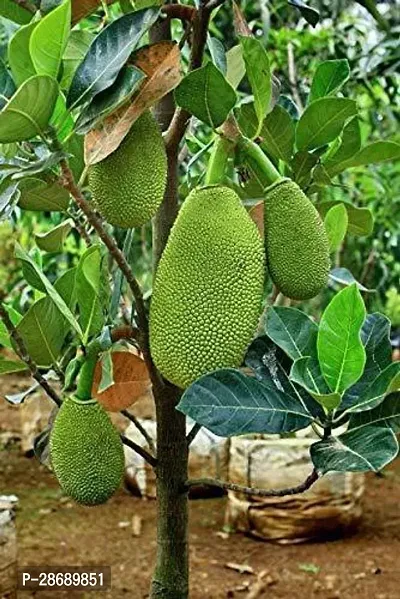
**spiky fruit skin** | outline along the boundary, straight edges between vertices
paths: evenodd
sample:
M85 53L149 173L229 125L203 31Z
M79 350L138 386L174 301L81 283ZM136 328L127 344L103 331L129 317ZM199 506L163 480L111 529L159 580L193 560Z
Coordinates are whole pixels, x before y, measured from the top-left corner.
M247 347L255 333L261 309L265 271L262 241L257 230L234 190L221 186L208 186L191 192L184 203L172 229L156 273L150 310L150 340L151 352L156 365L165 378L181 388L185 388L202 375L222 367L235 367L240 365Z
M284 296L297 300L310 299L319 293L326 285L330 268L329 242L324 225L317 211L311 202L297 184L289 179L283 179L266 189L264 214L265 234L265 246L268 269L272 279Z
M167 161L165 147L159 127L151 113L147 111L137 119L119 147L102 161L92 166L89 170L89 184L94 205L108 223L123 228L140 227L153 217L162 201L166 185L167 171Z
M50 451L51 463L56 476L64 492L79 503L86 505L96 505L104 503L115 493L121 483L124 471L124 455L123 446L118 432L113 425L106 411L94 400L83 402L71 397L64 401L56 417L50 437Z

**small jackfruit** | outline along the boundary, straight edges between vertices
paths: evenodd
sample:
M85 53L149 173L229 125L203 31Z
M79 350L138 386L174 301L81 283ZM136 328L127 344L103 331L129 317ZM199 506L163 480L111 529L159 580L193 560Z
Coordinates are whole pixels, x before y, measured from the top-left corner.
M284 296L297 300L303 300L311 298L318 294L327 282L330 266L329 243L324 225L316 209L297 184L289 179L281 179L266 189L264 206L265 244L268 269L272 279Z
M229 188L216 185L193 190L184 202L171 232L156 273L150 309L150 347L155 364L166 379L184 389L202 375L219 368L239 366L257 327L261 309L265 271L262 239L236 193Z
M136 120L126 137L115 151L100 162L89 168L89 187L92 193L92 200L94 205L108 223L123 228L140 227L151 219L155 214L162 201L166 185L167 173L167 161L165 147L159 127L149 110Z
M96 505L106 502L114 493L121 483L124 470L124 455L123 446L118 432L113 425L107 413L96 400L83 401L70 397L64 401L56 417L50 437L50 453L51 463L56 476L64 492L79 503L87 505Z

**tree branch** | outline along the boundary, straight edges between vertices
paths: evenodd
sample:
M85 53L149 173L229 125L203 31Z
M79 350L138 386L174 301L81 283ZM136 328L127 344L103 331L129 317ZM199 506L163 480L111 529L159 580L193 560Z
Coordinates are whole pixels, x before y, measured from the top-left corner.
M292 93L295 101L299 109L303 111L304 107L299 93L298 87L296 67L294 57L293 45L292 42L288 42L287 48L288 64L288 71L289 81Z
M27 0L12 0L13 3L18 5L33 14L37 13L36 12L36 7Z
M196 423L195 423L192 428L189 432L186 438L187 442L187 446L189 447L202 427L200 424Z
M123 443L125 445L134 451L139 455L146 461L154 468L157 466L157 459L144 449L144 448L127 438L125 435L121 434L120 436Z
M129 412L130 411L123 409L125 410L121 410L121 414L126 417L129 421L133 423L138 430L146 441L148 445L150 450L155 457L156 453L156 450L154 442L151 436L136 417L136 416Z
M49 384L40 372L36 364L29 355L24 342L20 334L12 322L6 309L3 303L0 300L0 316L15 345L16 351L21 360L28 366L32 376L43 389L50 398L60 407L62 403L62 400L53 388Z
M208 3L201 2L199 7L193 20L193 32L192 47L189 66L189 72L193 70L201 67L203 59L204 50L206 45L208 28L212 10L217 6L223 2L223 0L218 0L216 3L212 0ZM181 108L176 110L171 123L165 136L165 142L168 149L177 153L178 148L192 115L187 111Z
M314 469L304 482L295 487L275 490L268 490L244 486L234 483L227 482L216 479L202 478L189 480L187 481L185 491L195 486L208 486L226 490L230 490L243 493L246 495L251 495L259 497L283 497L302 493L309 489L319 478L318 472Z

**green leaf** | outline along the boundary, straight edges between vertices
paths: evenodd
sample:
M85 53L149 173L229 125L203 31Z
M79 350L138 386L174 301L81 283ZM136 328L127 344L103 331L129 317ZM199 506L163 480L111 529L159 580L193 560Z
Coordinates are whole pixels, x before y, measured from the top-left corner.
M362 396L358 398L358 401L348 408L348 412L354 413L372 409L379 405L384 400L387 395L400 390L400 362L395 362L390 364L377 376L375 380L370 383L371 384L364 389Z
M65 148L68 153L70 157L69 162L70 167L74 175L75 180L78 182L85 166L84 159L84 137L73 133L65 144Z
M37 245L42 251L55 253L56 252L61 252L63 248L63 245L67 236L73 227L73 223L72 219L68 219L60 224L49 231L45 233L36 234L35 238Z
M71 25L71 0L65 0L57 7L40 20L30 37L29 47L31 58L37 73L40 75L48 75L57 80L63 54L66 47Z
M38 178L28 177L18 183L21 194L19 201L19 207L25 210L40 211L65 211L68 207L70 201L69 194L66 189L62 187L57 183L49 183Z
M17 326L17 329L23 340L28 352L31 357L40 367L47 368L56 363L61 351L67 331L62 313L53 301L48 297L44 297L33 304Z
M331 60L325 61L319 64L314 75L308 100L308 104L320 98L331 95L338 91L349 78L350 72L349 64L347 59L340 59L338 60Z
M296 143L299 150L316 148L324 145L334 140L341 132L347 120L351 117L357 114L357 106L355 102L346 98L332 98L328 97L317 100L308 106L305 110L297 124L296 131Z
M17 86L20 86L23 82L36 74L36 71L29 52L29 44L32 33L38 24L36 20L18 29L10 40L8 50L8 58L11 70Z
M56 130L57 136L59 140L63 142L67 138L68 138L73 130L75 125L74 120L72 116L66 108L66 103L65 96L60 92L58 96L54 111L51 118L50 123Z
M329 241L329 247L331 252L336 251L340 246L346 235L348 224L348 216L346 208L342 202L331 207L325 216L324 223Z
M351 472L379 471L395 458L398 452L399 446L395 435L391 429L375 426L369 426L359 430L351 430L337 437L333 437L316 443L311 446L310 452L313 463L318 472L324 474L330 471Z
M226 74L226 78L228 82L229 82L233 89L237 89L242 80L246 73L246 68L243 56L242 46L239 44L232 47L226 54L227 67Z
M64 89L69 89L70 86L77 68L87 53L89 48L95 37L90 31L84 30L73 30L70 34L63 57L62 70L62 76L60 86Z
M138 88L145 77L144 73L140 70L133 66L127 66L121 70L116 80L111 87L95 96L91 102L82 112L76 122L76 131L81 134L84 134L94 127L97 122L105 118L105 116L128 100Z
M6 359L0 355L0 375L4 375L23 371L28 369L25 363L19 360L12 360Z
M8 184L8 180L6 178L0 186L0 222L4 221L7 219L9 219L20 197L20 192L15 182Z
M0 15L14 22L22 25L26 24L30 21L33 16L31 12L15 2L14 0L0 0Z
M101 359L101 378L97 392L98 393L102 393L114 384L112 353L110 349L102 354Z
M104 324L104 316L100 299L101 283L101 253L100 246L95 245L87 249L81 258L78 267L76 278L76 284L77 296L80 314L80 321L83 331L83 343L87 343L90 336L100 333Z
M396 161L400 159L400 144L389 141L377 141L369 144L361 149L348 160L333 166L330 170L331 173L337 174L348 168L350 168L372 164L377 164L392 161Z
M76 332L82 339L83 334L81 328L65 302L54 287L40 270L27 253L16 243L15 255L22 262L22 266L25 278L30 285L42 292L47 294L60 312Z
M77 267L73 267L65 271L56 281L54 285L56 290L62 298L67 305L71 311L74 311L76 303L76 279Z
M311 423L312 418L299 401L293 400L291 396L279 390L273 385L260 382L234 369L222 369L202 377L185 390L177 409L218 435L228 437L241 434L260 433L275 433L290 432L304 428Z
M0 113L0 143L6 143L29 140L37 135L42 135L48 124L54 109L58 94L58 85L56 81L50 77L41 75L32 77L24 82Z
M264 47L260 41L254 37L246 36L241 36L240 38L246 70L247 77L249 81L254 98L254 103L255 111L258 121L258 126L255 135L256 138L260 133L263 122L270 106L271 96L271 75L268 55Z
M322 373L331 391L338 393L342 393L360 378L364 369L366 358L365 350L360 337L360 333L366 314L364 303L356 284L342 290L332 299L321 318L317 340L318 357Z
M274 307L269 307L266 313L266 322L265 329L266 333L293 361L305 356L309 356L315 352L318 330L318 325L309 317L303 312L295 308L281 307L278 306Z
M360 291L367 293L375 293L376 290L367 288L356 280L352 273L348 269L341 267L336 267L330 271L329 275L329 279L335 283L338 283L344 286L349 286L355 284Z
M326 160L324 161L324 165L328 173L333 176L340 163L345 162L357 153L361 146L361 133L359 120L357 116L351 119L344 128L343 131L340 144L334 153L328 153Z
M160 9L153 7L132 12L121 17L112 22L95 38L82 62L76 70L67 98L67 106L72 109L83 103L89 101L97 94L108 88L113 84L122 68L142 37L159 16Z
M12 344L11 342L9 333L2 320L0 318L0 345L8 348L12 348ZM8 313L12 323L16 326L20 321L22 319L22 315L15 310L15 309L10 306L4 306Z
M320 14L316 9L309 7L306 3L301 0L288 0L288 3L298 9L303 17L308 23L314 27L318 24L320 18Z
M360 208L344 201L343 204L346 208L348 215L348 233L353 235L362 236L368 236L373 232L374 220L371 210L367 208ZM332 206L342 203L334 200L328 202L324 202L318 205L317 208L321 215L324 216Z
M210 62L203 67L190 72L181 82L174 92L176 103L199 119L213 128L220 126L225 120L236 103L236 94L219 69Z
M305 151L300 151L295 154L292 161L291 166L293 173L293 178L296 183L303 189L307 187L311 180L311 173L313 169L319 161L319 155Z
M365 428L370 426L381 427L390 427L393 431L398 432L400 429L400 393L399 392L386 396L386 398L376 408L357 413L352 415L349 422L349 430L356 430L362 433Z
M329 412L335 410L339 405L341 401L341 395L338 393L328 393L321 393L319 382L319 368L317 373L318 377L313 376L313 368L310 366L313 361L313 367L318 365L315 360L311 361L311 357L307 356L298 359L294 362L290 374L290 380L301 386L320 404Z
M207 35L207 45L213 62L218 69L225 75L227 71L227 63L224 45L218 38Z
M288 112L277 103L272 111L264 120L261 131L262 142L261 145L262 149L269 153L274 157L289 163L292 158L295 135L295 126Z

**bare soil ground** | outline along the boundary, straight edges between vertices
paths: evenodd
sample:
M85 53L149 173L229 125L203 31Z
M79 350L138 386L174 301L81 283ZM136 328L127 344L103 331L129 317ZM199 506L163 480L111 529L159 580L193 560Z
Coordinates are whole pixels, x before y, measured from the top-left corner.
M381 479L374 475L368 476L365 500L365 513L361 526L353 536L335 541L300 545L278 546L238 535L221 534L224 518L224 499L191 501L190 514L191 599L290 599L399 599L400 592L400 463L396 462ZM19 592L20 599L63 599L100 599L104 597L115 599L141 599L147 597L155 552L155 502L133 498L123 489L106 505L95 508L87 508L76 505L61 495L57 482L46 468L40 465L36 459L23 456L17 444L0 449L0 494L16 494L20 500L16 521L19 547L19 565L110 565L112 569L112 591L105 593L41 592L36 594ZM0 432L19 430L18 408L11 408L0 398ZM140 535L135 537L132 530L132 518L141 523ZM226 566L232 562L246 567L242 573ZM265 574L258 585L257 575Z

